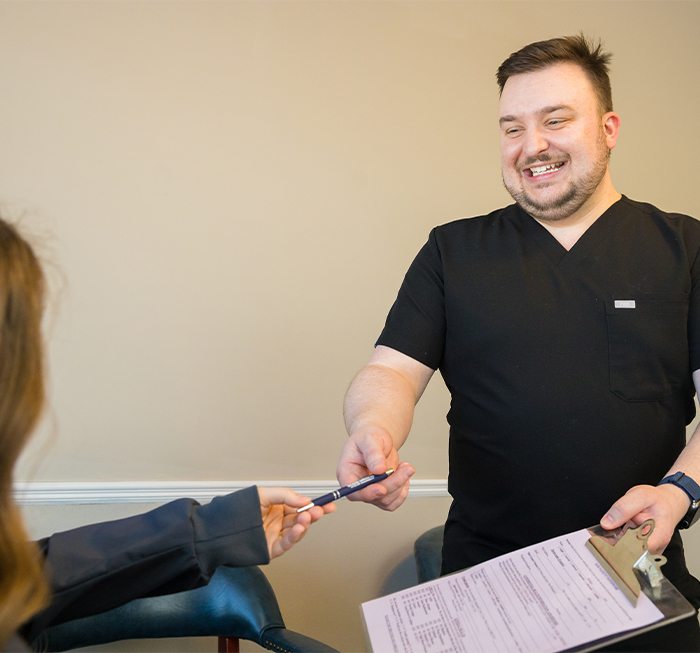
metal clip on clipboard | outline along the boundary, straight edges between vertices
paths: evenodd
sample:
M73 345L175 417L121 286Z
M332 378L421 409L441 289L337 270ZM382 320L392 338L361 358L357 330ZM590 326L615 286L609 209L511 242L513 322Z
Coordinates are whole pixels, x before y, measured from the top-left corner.
M653 597L660 597L663 575L660 568L666 561L665 556L652 554L647 548L647 541L654 529L655 523L653 519L649 519L636 527L627 526L611 531L605 531L599 527L588 529L593 533L586 545L634 607L642 590L640 582L645 584L645 592Z

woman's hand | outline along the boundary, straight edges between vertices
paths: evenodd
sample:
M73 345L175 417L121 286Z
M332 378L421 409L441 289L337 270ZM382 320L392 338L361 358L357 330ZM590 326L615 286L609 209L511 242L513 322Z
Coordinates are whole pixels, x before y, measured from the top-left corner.
M335 507L334 503L330 503L323 506L316 506L301 513L297 513L296 509L309 504L312 500L288 488L258 488L263 525L266 535L269 553L272 559L284 553L302 539L311 524L319 519L324 515L334 511Z

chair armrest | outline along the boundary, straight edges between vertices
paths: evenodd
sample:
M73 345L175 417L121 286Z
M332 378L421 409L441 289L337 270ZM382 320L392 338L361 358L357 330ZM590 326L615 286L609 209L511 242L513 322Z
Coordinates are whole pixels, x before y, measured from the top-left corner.
M286 630L273 589L262 571L257 567L219 567L207 586L175 594L138 599L110 611L64 623L48 629L44 636L32 644L37 648L50 651L61 651L127 639L210 636L246 638L264 647L264 637L269 635L270 641L290 642L290 651L333 651L321 643L294 632ZM293 641L303 638L309 648L292 648Z

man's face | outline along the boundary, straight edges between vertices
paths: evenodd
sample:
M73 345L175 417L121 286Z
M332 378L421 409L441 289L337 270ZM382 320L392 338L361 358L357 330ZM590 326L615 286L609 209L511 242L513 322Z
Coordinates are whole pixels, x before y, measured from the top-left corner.
M531 216L544 221L555 221L570 217L599 193L607 173L610 150L615 146L619 117L611 112L603 114L595 91L585 72L575 64L559 63L538 71L514 75L506 81L500 100L500 139L503 182L511 195Z

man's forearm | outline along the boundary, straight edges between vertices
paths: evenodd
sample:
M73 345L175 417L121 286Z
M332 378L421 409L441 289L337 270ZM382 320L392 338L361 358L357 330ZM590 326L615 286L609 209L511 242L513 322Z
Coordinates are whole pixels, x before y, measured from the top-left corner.
M351 434L370 428L382 429L390 435L397 450L405 442L412 424L415 406L420 395L416 396L416 387L400 373L386 366L375 364L369 364L359 372L353 380L346 394L344 404L344 416L347 433Z
M700 424L699 424L688 441L686 446L678 457L668 473L670 474L677 471L681 471L692 477L700 482Z
M685 447L667 473L669 475L679 471L684 473L692 478L697 482L700 482L700 423L694 431L687 443ZM700 369L693 372L693 379L696 390L700 397Z

